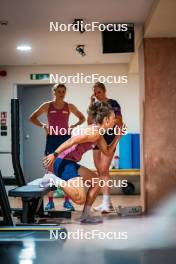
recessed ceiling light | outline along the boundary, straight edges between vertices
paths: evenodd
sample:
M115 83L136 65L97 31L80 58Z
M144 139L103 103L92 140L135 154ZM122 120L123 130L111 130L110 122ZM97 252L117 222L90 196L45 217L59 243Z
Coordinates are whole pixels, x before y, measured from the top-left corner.
M19 45L19 47L18 45L16 49L20 51L29 51L33 48L31 46L27 45Z

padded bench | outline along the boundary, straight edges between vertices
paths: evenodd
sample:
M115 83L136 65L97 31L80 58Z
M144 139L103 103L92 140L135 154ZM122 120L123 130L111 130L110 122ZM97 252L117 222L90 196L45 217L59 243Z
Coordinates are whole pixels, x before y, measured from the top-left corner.
M44 212L43 199L46 194L50 191L56 190L56 187L47 187L43 188L39 186L39 179L38 179L31 182L24 186L13 188L15 189L9 190L8 195L11 197L21 197L22 201L22 212L20 216L21 218L21 223L25 223L29 224L34 223L37 216L41 218L43 217L46 218L71 218L71 212L69 211L53 211Z
M8 195L11 197L21 197L22 201L23 210L22 211L21 218L21 222L24 223L34 223L36 215L44 214L43 213L43 198L51 189L50 187L44 188L42 188L38 185L26 185L24 186L14 188L16 189L9 190Z
M29 197L35 198L42 197L48 193L48 192L52 190L51 189L50 187L44 188L42 188L36 185L27 185L19 187L18 187L9 191L8 195L12 197L31 198Z

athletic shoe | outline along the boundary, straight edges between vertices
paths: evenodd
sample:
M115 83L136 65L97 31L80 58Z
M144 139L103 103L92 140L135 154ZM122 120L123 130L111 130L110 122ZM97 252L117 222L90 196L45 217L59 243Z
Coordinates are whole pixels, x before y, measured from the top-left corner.
M45 207L45 211L49 211L55 209L54 202L48 202L48 203Z
M90 215L86 217L81 217L80 222L82 224L94 224L92 225L97 224L103 223L103 219L101 217L97 216L90 216Z
M62 189L60 188L56 188L58 189L54 192L53 197L56 198L64 198L64 193Z
M104 206L101 211L101 214L107 214L111 213L115 211L114 207L113 207L111 203L109 206Z
M101 204L98 206L93 208L93 210L97 212L101 212L102 208L103 208L103 204Z
M114 209L112 204L106 206L102 204L100 205L99 206L94 208L94 211L99 212L101 212L103 214L107 214L115 211L114 210Z
M63 203L63 207L68 210L71 211L75 211L75 209L73 205L72 205L70 201L66 201Z
M54 187L58 186L58 185L61 180L62 179L58 178L55 174L50 173L46 173L42 179L41 178L40 186L41 188L45 188L53 186L56 186Z

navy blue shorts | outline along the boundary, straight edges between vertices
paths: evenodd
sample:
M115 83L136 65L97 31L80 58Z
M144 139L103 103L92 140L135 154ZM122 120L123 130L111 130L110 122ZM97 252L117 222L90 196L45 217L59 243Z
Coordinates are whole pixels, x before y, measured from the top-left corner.
M71 135L47 135L46 140L45 155L48 155L54 153L54 152L57 148L71 137Z
M73 178L78 177L80 176L78 172L78 168L79 169L81 165L80 165L75 162L70 160L62 159L58 157L54 162L53 169L54 174L60 178L66 181Z

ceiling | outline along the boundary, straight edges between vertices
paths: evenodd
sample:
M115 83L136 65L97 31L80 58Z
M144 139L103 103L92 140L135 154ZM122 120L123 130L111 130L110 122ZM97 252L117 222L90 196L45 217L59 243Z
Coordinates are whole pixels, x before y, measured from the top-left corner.
M85 32L83 35L78 32L49 32L49 21L64 23L72 23L75 18L83 18L86 24L96 20L101 23L120 22L135 22L136 38L137 39L141 27L144 23L150 11L153 1L154 0L91 0L87 1L83 0L32 0L28 1L20 0L0 0L0 20L8 20L8 26L0 26L1 45L0 54L0 65L47 65L70 64L84 64L129 63L132 54L102 54L101 32ZM27 53L21 53L16 50L16 46L20 44L31 44L32 50ZM84 44L87 56L81 57L75 50L77 44Z
M156 0L154 4L150 15L146 23L145 31L145 35L144 36L148 38L151 37L176 37L176 0Z

